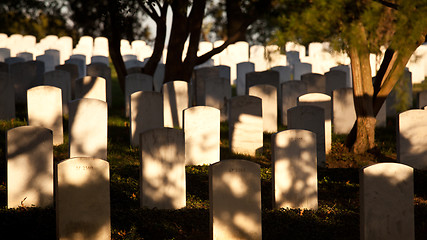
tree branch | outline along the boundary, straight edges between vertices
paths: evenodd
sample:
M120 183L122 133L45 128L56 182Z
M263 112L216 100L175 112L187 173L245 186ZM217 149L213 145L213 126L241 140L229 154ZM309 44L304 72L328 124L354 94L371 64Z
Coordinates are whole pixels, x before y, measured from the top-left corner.
M398 10L399 7L401 7L397 4L389 2L382 0L374 0L374 1L379 3L385 6L393 9Z
M384 82L384 81L388 76L390 74L391 68L396 60L397 52L393 50L395 49L388 48L385 52L384 57L379 70L378 71L375 78L374 85L374 100L380 89L381 87Z
M229 46L231 44L235 43L239 38L243 30L244 31L253 21L251 20L249 20L240 26L239 30L232 34L234 35L229 36L223 44L218 47L214 48L210 51L198 57L196 61L196 65L202 64L203 63L207 61L213 56L219 53Z
M138 2L141 7L153 20L157 22L157 21L160 17L155 10L153 13L152 8L150 3L149 6L150 4L150 8L147 8L144 2L142 1L144 0L138 0Z

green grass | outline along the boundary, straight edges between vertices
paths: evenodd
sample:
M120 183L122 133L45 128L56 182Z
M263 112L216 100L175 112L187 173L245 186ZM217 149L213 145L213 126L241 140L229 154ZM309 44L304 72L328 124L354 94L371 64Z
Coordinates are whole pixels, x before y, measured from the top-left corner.
M262 215L263 239L359 239L359 169L364 166L384 161L393 161L395 157L395 122L389 121L387 128L377 129L376 136L378 152L357 156L347 151L343 146L344 135L333 135L333 151L327 157L328 168L318 168L319 210L287 209L273 210L272 203L271 163L271 134L264 134L264 152L255 157L230 153L228 146L228 127L226 123L221 123L221 159L245 159L259 163L261 167ZM110 164L110 187L112 239L209 239L209 199L208 166L186 166L187 207L179 210L166 210L139 208L139 148L129 146L129 120L124 117L124 105L123 96L118 88L117 78L113 78L113 104L109 111L108 134L108 160ZM7 209L6 192L5 134L8 129L26 124L25 108L20 105L16 120L10 121L0 121L0 235L5 236L13 235L13 239L56 239L55 209L27 208ZM416 171L415 172L415 221L416 239L424 239L427 234L427 171ZM54 159L57 161L68 158L68 140L67 127L65 126L65 143L54 148ZM286 128L280 125L280 131ZM67 119L63 120L67 126Z

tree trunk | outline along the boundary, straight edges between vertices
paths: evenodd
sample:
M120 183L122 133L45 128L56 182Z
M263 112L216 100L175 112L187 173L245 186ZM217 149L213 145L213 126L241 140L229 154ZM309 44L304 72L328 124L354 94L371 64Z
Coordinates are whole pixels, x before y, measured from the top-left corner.
M375 126L376 120L373 107L374 88L372 82L370 63L370 53L368 48L366 35L363 26L360 24L356 29L358 34L358 38L354 43L349 44L348 53L351 60L351 64L353 79L353 96L357 119L354 126L347 139L346 144L355 153L359 154L367 151L375 147Z
M123 59L120 50L120 44L122 32L121 23L118 14L118 8L117 4L113 1L109 1L108 7L109 15L109 23L112 31L108 33L109 45L109 53L117 73L119 84L123 94L125 90L125 78L127 73Z
M144 7L144 3L142 1L140 4L155 22L156 24L156 35L155 39L153 52L151 56L145 65L142 72L151 76L154 76L155 71L160 60L162 56L165 44L166 32L166 23L167 11L169 4L165 2L163 6L160 9L160 14L158 15L154 13L150 12L150 10Z

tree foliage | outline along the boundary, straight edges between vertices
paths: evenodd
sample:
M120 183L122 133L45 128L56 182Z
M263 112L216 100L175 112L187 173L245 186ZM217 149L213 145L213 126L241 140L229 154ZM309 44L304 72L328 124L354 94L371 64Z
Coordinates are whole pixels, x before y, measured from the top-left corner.
M357 120L347 139L347 145L352 148L354 152L361 153L375 147L374 140L375 117L390 92L402 74L409 59L418 46L424 42L427 31L427 0L408 1L404 0L391 0L387 1L379 0L335 0L331 1L323 0L304 0L300 1L282 0L277 10L282 11L292 7L298 10L291 14L280 15L277 19L279 26L277 33L279 42L294 41L304 44L319 41L329 41L336 50L344 50L350 56L353 78L353 91ZM374 79L371 78L370 53L380 53L382 48L386 49L381 65Z
M10 35L12 34L33 35L39 40L48 35L53 34L60 36L70 36L75 37L76 33L71 27L66 24L66 20L63 16L61 11L62 5L58 2L55 1L45 2L34 0L3 0L0 4L0 32Z

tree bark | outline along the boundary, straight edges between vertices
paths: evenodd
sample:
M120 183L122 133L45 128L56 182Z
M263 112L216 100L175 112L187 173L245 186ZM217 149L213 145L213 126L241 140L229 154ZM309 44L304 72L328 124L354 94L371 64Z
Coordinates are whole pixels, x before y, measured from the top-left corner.
M351 149L356 153L362 153L374 147L375 124L372 124L386 99L401 76L405 67L413 53L424 41L425 32L419 36L419 40L410 46L402 46L403 50L395 50L391 48L387 49L382 63L377 73L373 87L374 89L371 102L371 106L365 106L355 101L361 97L357 97L356 92L361 81L358 75L358 64L361 64L362 60L358 61L357 51L352 51L356 53L351 54L352 50L348 52L351 60L353 74L354 96L356 112L358 117L352 129L346 139L346 146ZM363 115L359 116L359 113L363 114L365 112L369 113L372 110L373 121ZM364 65L369 65L369 58L364 60ZM361 112L363 108L367 108Z
M373 103L374 89L372 81L370 63L369 57L370 57L365 30L363 26L360 23L356 28L358 39L351 43L348 48L348 54L351 60L351 64L353 79L353 96L357 119L354 126L347 139L346 145L355 153L363 153L375 147L375 126L376 120L373 108Z
M118 7L115 1L108 1L109 23L112 31L108 33L109 45L109 53L117 73L119 84L123 94L125 90L125 78L127 73L123 59L120 50L120 44L122 32L121 24L119 18Z
M165 46L166 30L166 24L167 10L169 6L168 2L164 2L163 6L159 6L160 12L158 15L152 5L146 6L142 0L139 0L140 5L149 16L155 21L156 25L156 34L152 56L148 60L143 69L142 72L149 75L154 76L154 74L158 64L162 58L163 50Z

